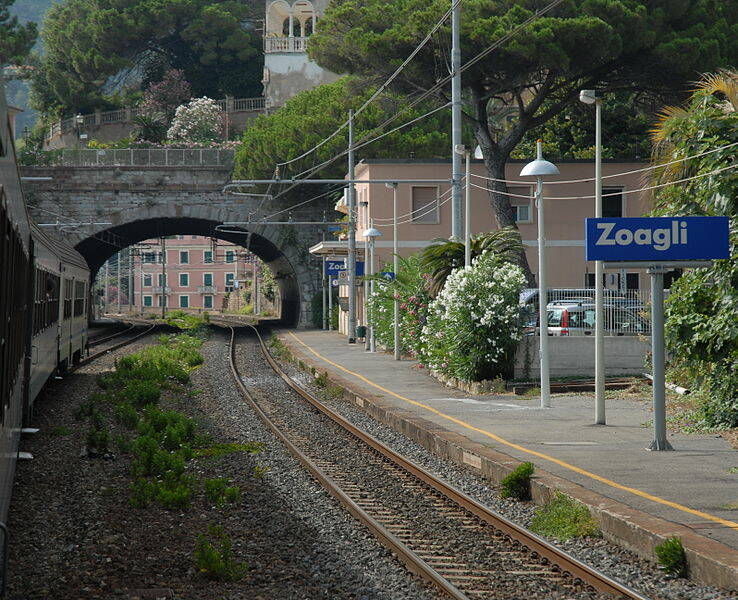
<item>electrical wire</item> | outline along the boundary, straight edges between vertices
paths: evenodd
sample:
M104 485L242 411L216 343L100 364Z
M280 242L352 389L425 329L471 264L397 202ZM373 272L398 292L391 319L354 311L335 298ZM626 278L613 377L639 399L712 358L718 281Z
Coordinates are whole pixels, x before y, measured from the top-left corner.
M563 0L553 0L544 8L536 12L495 42L488 47L462 66L458 71L462 73L483 58L513 37L521 30L531 23L540 18L563 2ZM395 120L402 114L415 106L427 98L453 78L456 73L452 72L424 92L408 105L402 108L397 113L373 129L381 130ZM344 151L307 172L308 177L348 153ZM276 195L275 198L289 191L299 184L295 183L291 187ZM370 134L367 134L356 143L362 144ZM304 172L299 175L306 174Z
M395 217L372 217L376 221L394 221ZM409 212L401 215L396 216L397 219L401 219L409 216L414 215L414 210ZM438 197L438 201L443 198L452 192L452 188L450 188L447 190ZM463 178L462 181L463 182L465 178Z
M403 221L397 221L397 226L409 223L416 222L420 218L435 211L448 202L451 198L451 196L442 201L439 200L452 191L450 189L438 198L438 202L433 204L428 210L413 211L404 215L398 217L398 219L408 216L412 216L410 219ZM394 227L394 219L392 219L393 222L382 224L375 224L376 227Z
M727 166L705 173L677 180L631 190L623 190L616 192L602 194L602 197L617 196L625 195L642 192L687 182L716 174L736 168L738 168L738 163ZM567 196L563 197L553 196L543 196L547 200L574 200L595 199L596 195L585 195L583 196ZM500 192L484 187L473 184L469 184L474 187L492 192L510 196L525 197L530 197ZM526 182L528 186L533 182ZM547 185L551 182L543 182Z
M733 147L738 145L738 141L726 145L693 155L663 163L629 171L602 176L602 179L606 179L625 176L662 168L674 164L697 158L713 153ZM515 185L530 185L530 181L520 181L495 178L472 174L472 176L481 179ZM553 185L570 184L591 182L595 181L595 177L590 178L558 181L549 181L546 185Z
M426 36L403 62L377 90L355 112L353 116L355 118L365 110L375 99L381 95L403 70L422 49L431 38L436 31L441 28L456 7L461 4L462 0L456 0ZM350 120L347 120L329 136L316 145L299 156L288 161L277 163L277 167L288 165L305 157L327 143L348 126Z

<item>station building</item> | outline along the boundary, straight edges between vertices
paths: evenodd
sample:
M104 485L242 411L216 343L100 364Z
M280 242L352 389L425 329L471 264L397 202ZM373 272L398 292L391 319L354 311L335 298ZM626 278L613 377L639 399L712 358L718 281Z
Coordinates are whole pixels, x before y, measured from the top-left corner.
M581 288L594 286L594 263L585 261L584 218L594 217L594 166L591 160L556 162L561 175L544 178L544 196L547 276L549 288ZM398 255L405 256L419 252L438 238L449 238L451 234L451 185L447 182L398 185ZM635 217L643 215L652 208L652 194L648 191L634 191L648 186L648 172L635 172L649 166L645 163L607 160L603 162L603 217ZM371 219L382 234L375 242L375 273L392 260L393 236L393 190L382 184L357 183L356 188L357 214L357 245L360 261L364 258L362 232L370 226ZM528 161L510 160L507 165L505 179L511 182L507 187L530 267L534 274L538 273L537 211L534 197L536 180L519 177L520 171ZM356 166L356 179L405 180L451 179L451 161L442 159L366 159ZM473 160L471 166L471 229L473 235L498 229L487 188L487 172L482 160ZM605 273L605 288L621 290L638 290L648 287L647 275L637 268ZM346 256L347 244L344 240L317 244L310 250L315 255L339 257ZM346 310L348 287L342 284L339 288L339 329L346 333L348 317ZM358 323L366 323L363 311L363 286L359 284L357 306ZM336 209L346 214L347 209L343 200ZM556 184L564 181L577 183Z

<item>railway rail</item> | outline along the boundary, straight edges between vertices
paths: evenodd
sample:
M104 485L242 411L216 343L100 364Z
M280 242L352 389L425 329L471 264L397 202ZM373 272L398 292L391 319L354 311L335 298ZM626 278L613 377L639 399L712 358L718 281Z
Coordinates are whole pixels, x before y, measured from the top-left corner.
M258 330L247 325L256 335L248 338L257 342L266 363L286 387L280 391L277 383L270 382L262 388L256 384L263 377L256 373L251 380L238 367L237 333L234 327L221 322L230 332L230 368L238 389L260 418L324 487L336 498L412 571L434 585L449 597L459 600L478 598L590 598L596 594L634 600L647 600L643 596L608 577L484 506L393 451L331 410L284 372L269 352ZM304 400L323 416L317 424L306 424L296 411L304 412ZM326 448L321 448L319 438L327 436ZM295 394L300 398L299 409L294 409ZM255 382L249 387L244 380Z
M90 354L85 358L75 365L74 370L91 363L110 352L129 345L147 335L153 331L157 324L146 324L144 330L140 332L136 332L132 337L119 341L115 341L122 336L132 334L140 325L134 324L128 328L105 338L97 341L97 345L107 342L114 341L114 343L94 353Z
M135 324L129 324L129 326L123 330L116 331L112 334L105 334L89 339L88 343L88 347L93 347L99 345L126 333L130 332L135 328Z

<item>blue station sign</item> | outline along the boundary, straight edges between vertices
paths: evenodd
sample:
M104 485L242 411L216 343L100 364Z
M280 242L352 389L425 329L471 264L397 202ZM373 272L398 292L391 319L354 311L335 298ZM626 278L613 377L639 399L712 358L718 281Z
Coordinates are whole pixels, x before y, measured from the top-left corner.
M724 259L729 258L729 228L728 217L664 217L642 218L586 218L585 223L586 260L616 261L643 261L656 262L667 261Z
M344 260L325 260L325 275L335 277L339 276L339 272L347 270L346 261ZM364 261L356 261L356 276L364 276Z

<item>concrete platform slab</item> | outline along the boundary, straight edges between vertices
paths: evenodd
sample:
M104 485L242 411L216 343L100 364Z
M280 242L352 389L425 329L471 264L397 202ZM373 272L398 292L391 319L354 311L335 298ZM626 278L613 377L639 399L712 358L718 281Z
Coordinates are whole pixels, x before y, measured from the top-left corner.
M612 399L607 401L607 426L592 425L594 414L593 397L584 395L554 395L552 408L540 409L538 398L509 395L472 395L441 384L410 360L395 362L389 354L365 352L363 344L351 345L334 331L281 331L280 336L298 358L320 370L358 395L367 410L411 434L427 447L445 447L446 454L496 479L520 460L536 463L541 502L556 488L584 500L592 507L599 507L601 525L611 518L626 521L611 524L612 533L645 557L660 536L679 535L699 553L708 553L727 566L715 580L707 567L701 578L720 585L738 588L738 472L738 453L719 435L669 435L674 452L650 452L645 449L651 440L649 400ZM651 536L639 541L635 530L644 526Z

